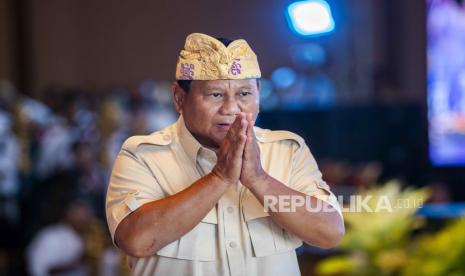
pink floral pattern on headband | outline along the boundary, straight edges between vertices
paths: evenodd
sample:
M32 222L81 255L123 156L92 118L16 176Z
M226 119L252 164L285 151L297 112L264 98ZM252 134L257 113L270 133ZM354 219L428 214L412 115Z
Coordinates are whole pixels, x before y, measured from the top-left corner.
M240 59L235 59L232 64L231 67L231 72L234 76L235 75L241 74L241 64L239 63Z
M180 74L181 72L181 78L179 79L188 80L193 80L194 72L195 67L194 64L186 63L181 63Z

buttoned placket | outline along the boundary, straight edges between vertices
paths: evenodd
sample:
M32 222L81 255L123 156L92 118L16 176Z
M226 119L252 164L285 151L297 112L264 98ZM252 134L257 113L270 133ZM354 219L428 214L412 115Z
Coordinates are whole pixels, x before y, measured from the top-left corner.
M240 199L240 192L242 185L239 183L228 188L217 204L219 215L223 217L223 225L218 224L218 230L223 232L224 234L226 253L229 270L231 276L239 276L246 275L243 246L241 234L241 214L239 205ZM213 151L202 148L199 153L202 157L198 158L198 163L204 175L212 170L217 161L216 155Z

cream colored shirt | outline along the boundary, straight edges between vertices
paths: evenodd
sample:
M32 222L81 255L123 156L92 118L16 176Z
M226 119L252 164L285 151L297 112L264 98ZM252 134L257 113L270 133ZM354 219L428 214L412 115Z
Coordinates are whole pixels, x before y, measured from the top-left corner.
M301 240L274 223L254 195L241 183L228 189L216 205L191 231L158 251L155 255L144 258L128 257L133 275L264 275L300 275L295 249L302 244ZM107 221L112 238L119 223L129 214L146 203L173 195L183 190L203 176L209 173L216 163L216 153L200 145L187 129L181 116L177 122L163 130L147 136L135 136L128 139L124 144L115 162L108 190L106 202ZM324 181L315 161L303 139L297 135L286 131L271 131L254 127L260 149L262 166L267 173L291 188L306 194L315 196L329 203L340 212L340 208L336 199Z

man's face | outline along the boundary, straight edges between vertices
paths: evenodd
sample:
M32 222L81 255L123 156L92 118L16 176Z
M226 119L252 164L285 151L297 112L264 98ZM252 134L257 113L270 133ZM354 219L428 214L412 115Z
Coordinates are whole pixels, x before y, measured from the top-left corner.
M235 119L235 115L240 112L252 113L255 121L259 111L259 89L257 79L249 79L247 80L222 80L200 81L192 81L190 90L187 94L178 86L178 95L175 95L177 109L182 112L186 126L193 135L201 144L211 147L218 147L221 142L225 137L231 125ZM180 102L179 97L184 97Z

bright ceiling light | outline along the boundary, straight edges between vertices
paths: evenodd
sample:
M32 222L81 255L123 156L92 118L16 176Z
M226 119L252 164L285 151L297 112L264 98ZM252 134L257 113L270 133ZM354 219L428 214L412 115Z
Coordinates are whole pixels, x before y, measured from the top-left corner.
M335 27L335 24L332 16L330 7L326 1L322 0L309 0L307 1L296 2L288 6L288 18L291 28L300 35L311 36L325 34L333 31Z

